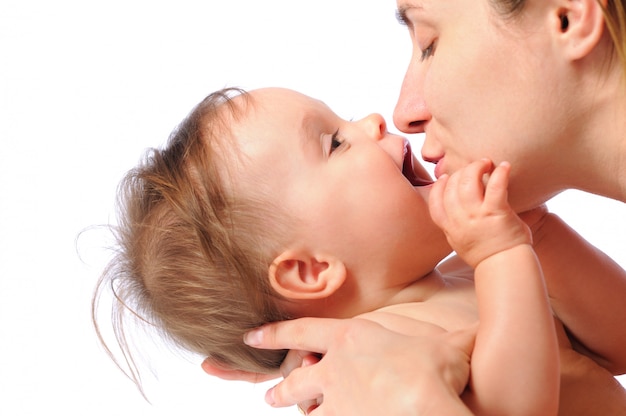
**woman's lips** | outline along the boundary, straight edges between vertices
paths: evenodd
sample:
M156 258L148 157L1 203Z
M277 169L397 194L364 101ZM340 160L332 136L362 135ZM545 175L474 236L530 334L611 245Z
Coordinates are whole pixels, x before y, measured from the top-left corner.
M443 158L439 159L439 160L432 162L435 163L434 174L435 178L439 178L445 173L443 163L441 163L443 159Z

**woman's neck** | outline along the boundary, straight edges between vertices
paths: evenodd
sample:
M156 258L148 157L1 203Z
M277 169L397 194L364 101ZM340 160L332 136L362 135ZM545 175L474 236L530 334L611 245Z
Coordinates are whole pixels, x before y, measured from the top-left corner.
M589 182L583 190L621 201L626 202L626 80L615 89L613 101L605 103L604 113L599 112L595 127L595 133L590 135L590 139L587 143L591 150L596 149L599 157L591 161L595 164L594 169L598 177L591 177Z
M579 151L574 161L578 163L570 174L574 179L573 187L585 191L626 202L626 82L622 66L615 64L610 67L596 68L592 78L586 84L587 89L586 94L581 94L581 100L579 111L582 116L579 121L579 134L581 138Z

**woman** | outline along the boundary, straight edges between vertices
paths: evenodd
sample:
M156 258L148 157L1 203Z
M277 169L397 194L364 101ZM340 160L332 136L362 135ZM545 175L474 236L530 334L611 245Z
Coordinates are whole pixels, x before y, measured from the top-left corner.
M626 17L624 0L397 0L399 18L409 29L414 51L394 115L396 126L405 133L425 133L423 159L436 163L435 176L453 172L478 158L488 157L497 162L507 159L513 167L509 196L512 204L519 212L535 208L566 188L574 188L626 201ZM467 376L467 358L473 342L472 334L454 334L448 339L421 339L404 337L362 321L302 320L269 326L248 335L248 343L265 348L289 348L324 353L323 361L294 373L267 394L267 401L279 407L323 396L325 401L314 414L367 414L374 404L385 400L389 414L465 414L449 387L453 381ZM626 291L623 271L601 281L592 279L582 282L556 279L562 274L552 273L548 283L556 312L565 321L574 340L576 332L614 327L626 313L623 303ZM580 414L626 414L626 395L611 374L582 355L561 354L562 383L571 391L596 390L596 401L580 403L572 408ZM559 269L557 254L541 260L545 270ZM219 369L207 363L204 368L210 373L240 379L246 375L220 374ZM585 386L567 385L583 373L589 381ZM285 365L285 374L301 363L294 358ZM560 245L546 232L541 244ZM389 344L394 346L393 354L387 354ZM618 333L615 339L624 340L624 334ZM387 400L403 396L405 400Z
M495 6L484 8L473 6L476 1L462 0L440 2L424 1L421 8L411 7L411 0L398 0L399 17L408 27L414 51L404 82L394 116L395 125L405 133L426 133L422 154L425 160L437 164L435 174L450 173L478 158L487 156L496 161L507 159L513 166L510 199L520 212L537 206L565 189L574 188L626 201L626 166L621 163L626 157L626 129L625 26L612 38L597 0L573 1L488 1ZM625 18L623 1L611 5L614 15L621 6L622 26Z

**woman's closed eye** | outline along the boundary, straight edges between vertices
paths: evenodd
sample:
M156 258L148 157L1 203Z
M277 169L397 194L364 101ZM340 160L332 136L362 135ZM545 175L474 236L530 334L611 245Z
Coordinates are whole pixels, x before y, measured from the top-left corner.
M431 42L429 46L422 50L421 57L421 61L423 61L430 57L434 54L435 44L436 42L434 41L432 42Z

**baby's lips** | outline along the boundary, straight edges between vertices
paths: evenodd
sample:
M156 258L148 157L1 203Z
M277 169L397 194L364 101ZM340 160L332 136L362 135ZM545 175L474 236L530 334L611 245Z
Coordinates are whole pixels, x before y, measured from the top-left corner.
M411 150L411 147L407 139L405 142L405 148L402 172L403 174L413 186L426 186L432 184L433 182L426 170L417 161Z

